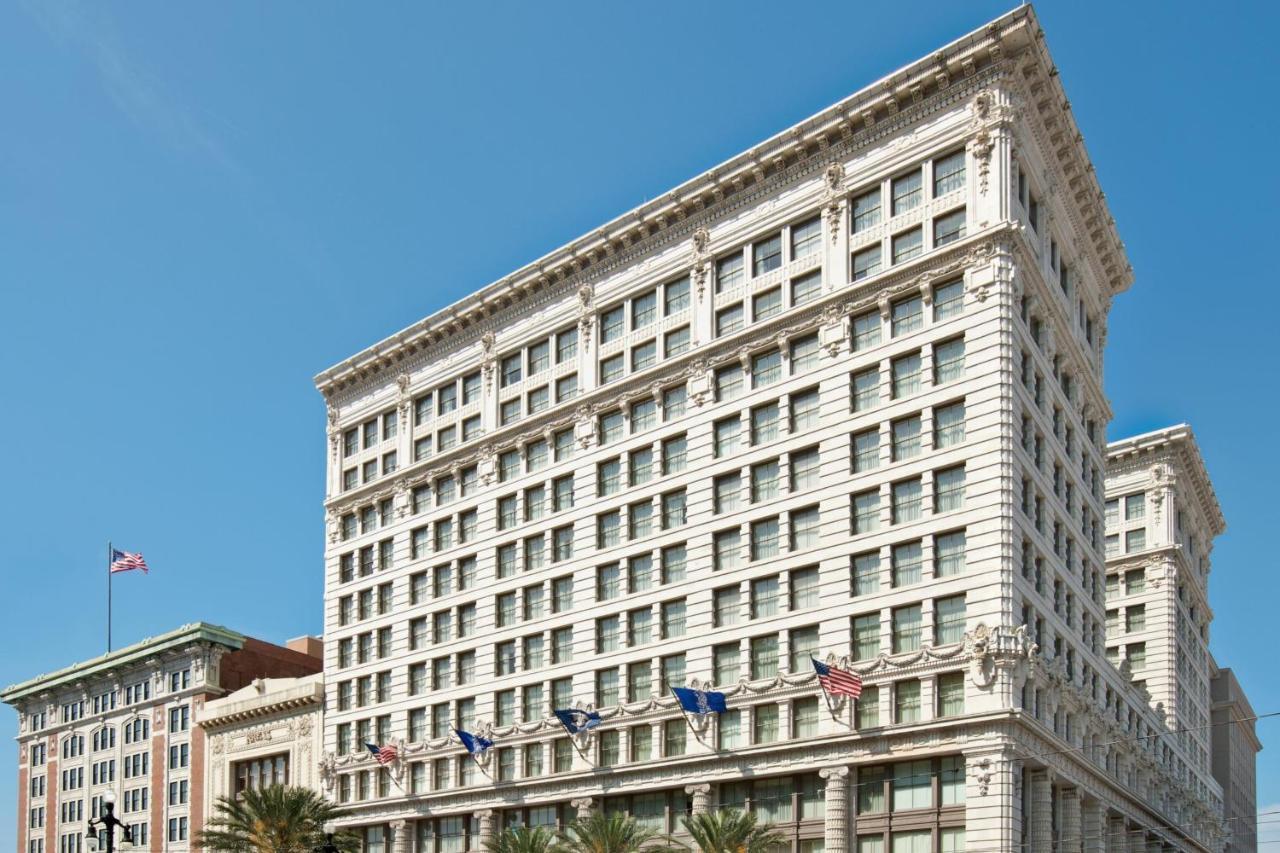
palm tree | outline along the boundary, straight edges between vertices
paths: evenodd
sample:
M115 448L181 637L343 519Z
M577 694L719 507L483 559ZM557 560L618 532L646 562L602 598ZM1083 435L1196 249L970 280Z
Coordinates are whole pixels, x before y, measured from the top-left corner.
M555 840L553 833L543 827L516 827L508 828L486 840L484 846L487 853L551 853Z
M683 825L701 853L765 853L786 841L783 834L768 824L758 826L756 814L733 809L724 810L694 815L683 820Z
M639 853L643 846L646 853L670 850L667 846L648 844L659 837L656 833L640 826L632 817L616 813L608 815L597 812L587 818L574 821L559 836L553 853Z
M249 788L236 797L221 796L215 805L214 814L195 841L195 846L208 851L223 851L227 853L308 853L326 841L325 825L340 815L341 811L310 789L274 785L260 788ZM358 850L360 841L349 833L334 834L333 844L346 853Z

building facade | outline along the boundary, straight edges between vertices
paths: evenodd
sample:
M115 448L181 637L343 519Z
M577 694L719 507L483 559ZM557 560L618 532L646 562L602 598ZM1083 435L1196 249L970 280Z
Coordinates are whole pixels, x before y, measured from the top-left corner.
M1220 850L1221 788L1193 784L1187 750L1162 748L1165 721L1105 654L1104 434L1111 413L1100 383L1108 307L1132 276L1033 11L1024 6L316 377L328 404L324 784L373 852L473 851L504 825L558 825L595 810L626 812L659 832L680 832L679 817L721 806L746 806L783 830L796 851ZM811 656L857 671L865 685L858 701L827 700L815 680ZM723 690L728 713L685 717L668 692L679 684ZM570 738L550 713L565 706L597 710L602 726ZM496 745L477 761L461 750L453 728L485 734ZM397 746L400 759L384 769L363 748L366 741Z
M205 818L206 738L197 723L207 702L265 676L292 676L320 671L321 658L257 640L216 625L196 623L5 689L0 699L14 707L19 716L18 749L19 757L18 850L30 853L83 853L91 847L86 821L99 816L104 794L114 792L116 816L131 828L135 848L157 851L188 851Z
M1163 739L1165 748L1175 750L1200 796L1221 795L1211 769L1212 736L1210 683L1214 666L1208 647L1212 613L1207 600L1213 542L1225 529L1225 522L1192 430L1184 424L1113 442L1108 445L1105 507L1107 570L1107 657L1148 694L1150 703L1177 733Z
M1233 671L1228 668L1218 668L1215 664L1211 681L1212 759L1212 771L1223 792L1226 853L1257 853L1258 843L1256 783L1256 755L1263 747L1256 733L1256 715Z
M206 703L199 722L209 744L210 760L206 762L204 813L209 815L220 797L237 797L245 790L280 784L321 790L318 772L322 741L324 682L322 673L294 678L260 678L221 699Z

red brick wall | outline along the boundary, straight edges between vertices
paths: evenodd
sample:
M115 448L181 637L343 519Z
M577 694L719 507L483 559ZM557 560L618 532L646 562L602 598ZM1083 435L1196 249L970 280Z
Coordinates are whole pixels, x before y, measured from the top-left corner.
M29 786L30 772L28 765L29 754L31 746L30 742L19 742L19 749L18 792L17 815L17 848L20 853L24 848L23 840L29 826L29 800L30 790Z
M206 738L203 728L194 724L191 728L190 743L190 771L189 812L190 816L188 840L194 849L194 840L203 827L204 819L205 755ZM198 694L192 700L193 712L198 713L197 709L202 710L206 701L218 697L207 694Z
M167 773L167 721L164 707L153 707L152 712L152 730L149 780L150 796L150 814L149 845L153 851L163 850L167 839L167 825L164 821L164 815L168 794L166 781Z
M247 686L256 678L300 677L323 671L323 659L247 637L241 650L230 652L220 660L220 687L229 692Z
M57 744L57 736L49 736L47 740L47 753L49 757L45 766L46 784L46 812L45 835L45 853L50 853L57 850L55 829L57 824L57 792L61 781L58 777Z

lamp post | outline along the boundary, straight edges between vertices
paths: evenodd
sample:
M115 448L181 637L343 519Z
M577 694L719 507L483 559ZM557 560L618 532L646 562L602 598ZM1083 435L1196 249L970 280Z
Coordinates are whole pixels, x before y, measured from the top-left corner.
M325 843L313 848L313 853L339 853L339 849L334 843L335 825L330 821L324 824L322 828L326 838Z
M133 840L130 827L115 817L114 810L116 799L114 791L109 790L102 797L102 815L98 818L93 818L88 821L88 829L92 832L105 831L105 853L115 853L115 831L117 826L122 829L122 842L132 844Z

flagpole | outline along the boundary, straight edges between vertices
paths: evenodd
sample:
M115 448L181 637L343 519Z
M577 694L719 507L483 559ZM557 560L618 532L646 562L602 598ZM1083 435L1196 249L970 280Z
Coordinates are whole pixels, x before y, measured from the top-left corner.
M108 573L107 622L107 653L111 653L112 639L112 576L111 567L113 550L111 541L109 539L107 548L108 562Z

